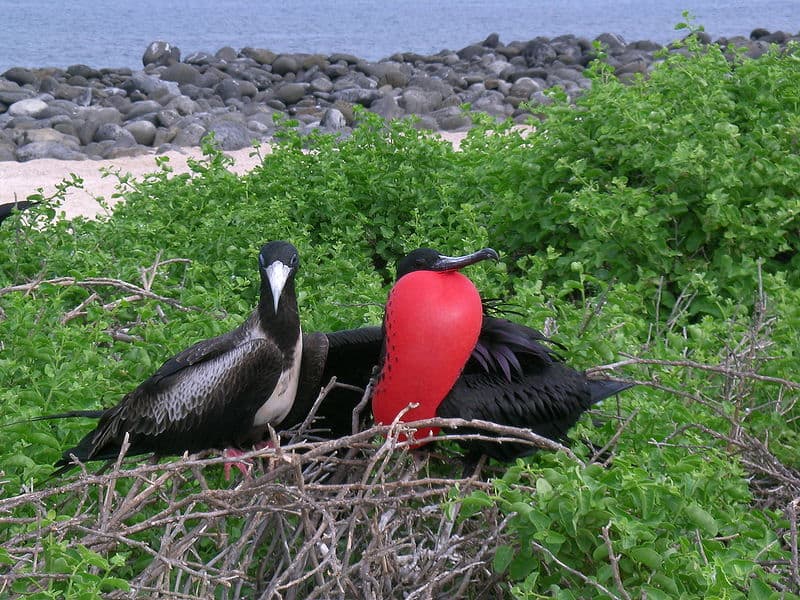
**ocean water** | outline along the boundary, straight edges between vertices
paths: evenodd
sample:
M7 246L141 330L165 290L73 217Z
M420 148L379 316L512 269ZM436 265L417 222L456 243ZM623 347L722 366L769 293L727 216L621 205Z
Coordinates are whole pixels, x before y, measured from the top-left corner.
M57 0L36 1L0 0L0 19L4 24L0 38L0 73L12 66L61 67L82 63L95 67L142 67L141 57L149 42L162 39L180 47L183 57L194 51L214 52L223 46L268 48L277 52L347 52L374 61L404 50L430 54L446 48L456 50L496 32L504 42L571 33L592 38L605 31L620 34L629 42L644 39L665 43L683 36L673 26L683 20L682 11L688 9L713 37L749 34L756 26L796 33L800 30L800 0L659 0L506 0L500 3L483 0L406 0L397 3L380 0L308 0L303 2L254 0L73 0L68 3Z

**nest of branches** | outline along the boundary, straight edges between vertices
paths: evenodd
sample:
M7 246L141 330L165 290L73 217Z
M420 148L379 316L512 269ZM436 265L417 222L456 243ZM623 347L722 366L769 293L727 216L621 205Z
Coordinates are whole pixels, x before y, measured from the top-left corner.
M402 590L405 598L462 597L468 588L473 597L501 597L502 591L490 565L495 548L505 540L505 519L494 506L468 518L461 515L461 499L476 489L489 489L489 484L474 476L461 476L462 462L433 460L429 456L401 451L409 444L398 440L405 427L398 423L391 427L375 427L333 441L311 440L310 432L296 431L279 446L249 453L240 459L257 464L252 475L229 487L218 487L220 467L231 458L186 456L170 462L125 466L122 454L107 472L94 475L83 468L72 482L0 500L0 521L21 531L3 543L13 563L0 574L0 595L23 584L30 594L75 575L54 570L46 550L56 542L62 551L88 549L104 557L133 549L150 558L129 582L130 590L109 592L108 597L142 596L164 598L388 598ZM486 424L487 429L511 441L564 448L527 431ZM464 425L460 420L433 419L430 424ZM52 519L53 508L58 506L59 520ZM485 437L473 433L453 438ZM101 575L101 567L87 567ZM23 506L28 515L18 517Z

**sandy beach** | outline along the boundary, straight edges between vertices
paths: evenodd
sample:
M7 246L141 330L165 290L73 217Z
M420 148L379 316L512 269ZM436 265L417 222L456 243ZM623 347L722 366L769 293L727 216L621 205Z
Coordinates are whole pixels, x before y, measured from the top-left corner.
M156 154L136 157L97 161L68 161L52 159L43 159L24 162L0 161L0 204L23 200L41 188L46 196L55 192L57 184L74 174L83 179L83 189L70 189L62 206L66 218L70 219L79 216L91 218L105 211L96 198L100 197L112 207L118 200L113 195L116 191L117 179L111 176L103 177L103 170L108 169L128 173L136 179L158 170L156 163ZM235 160L231 170L240 174L251 170L260 162L252 147L226 153ZM168 156L175 174L188 172L187 158L202 158L201 148L186 148L185 153L171 152L158 156ZM442 137L458 145L467 133L440 133ZM261 147L261 154L270 152L270 146L266 144Z

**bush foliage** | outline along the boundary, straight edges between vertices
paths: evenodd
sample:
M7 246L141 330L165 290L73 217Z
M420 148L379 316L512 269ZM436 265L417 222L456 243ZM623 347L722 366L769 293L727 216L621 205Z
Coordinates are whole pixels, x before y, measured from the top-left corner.
M797 338L800 321L800 53L793 47L752 61L690 41L685 53L672 53L647 77L623 86L598 62L592 88L572 107L561 98L544 108L535 132L481 119L459 149L403 121L389 125L364 112L361 126L346 141L327 136L300 137L290 130L255 171L240 177L227 171L228 158L211 148L189 175L172 176L169 161L140 183L119 175L126 197L109 218L58 220L58 194L27 213L32 224L15 215L0 228L0 399L7 422L65 410L108 407L155 370L163 360L195 341L233 328L253 309L257 293L256 251L265 240L289 239L299 248L302 263L297 285L304 330L327 330L379 323L395 260L406 250L426 245L454 255L491 245L504 255L500 265L480 264L468 272L485 297L504 298L514 306L513 318L546 330L569 348L569 361L582 367L614 362L623 354L650 359L654 364L632 364L618 373L646 382L577 427L574 449L588 464L579 464L563 454L540 453L502 472L490 489L459 498L465 519L491 505L506 513L513 540L497 548L492 566L513 597L779 598L798 591L796 544L787 507L800 493L798 482ZM6 497L47 484L52 462L88 428L84 420L10 424L2 428L0 489ZM67 549L55 540L42 540L55 573L85 574L81 578L55 579L38 593L41 598L123 589L147 563L147 556L130 547L109 556ZM19 559L0 549L0 572ZM118 282L134 284L151 295L123 292ZM13 591L37 589L33 582L20 579ZM65 506L53 506L49 518L58 519ZM93 284L66 286L63 277ZM588 459L611 440L605 455Z

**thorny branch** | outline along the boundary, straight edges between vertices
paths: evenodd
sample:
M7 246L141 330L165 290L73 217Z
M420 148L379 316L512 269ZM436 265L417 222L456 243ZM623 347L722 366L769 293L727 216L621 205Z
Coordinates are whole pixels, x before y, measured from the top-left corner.
M51 285L63 287L75 286L91 290L91 294L77 306L66 313L62 318L62 324L78 317L86 315L86 307L93 302L101 302L103 310L112 310L124 302L133 302L148 299L163 303L183 312L200 311L198 307L185 307L176 300L153 292L151 288L159 268L166 265L177 263L191 264L190 259L176 258L162 260L160 251L151 266L140 268L141 286L115 278L101 277L91 277L83 279L78 279L74 277L59 277L47 279L41 278L25 283L0 288L0 296L15 292L33 293L44 285ZM108 287L129 294L124 297L105 303L99 293L94 289Z

